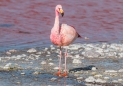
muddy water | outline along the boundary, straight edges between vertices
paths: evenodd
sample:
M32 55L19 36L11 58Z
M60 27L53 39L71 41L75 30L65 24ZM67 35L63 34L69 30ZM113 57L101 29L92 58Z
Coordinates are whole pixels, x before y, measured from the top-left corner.
M52 28L54 21L54 17L55 17L54 13L54 9L57 4L61 4L63 7L65 14L65 16L60 20L62 23L66 23L70 25L73 25L77 30L83 37L87 37L91 38L86 42L100 42L104 41L109 42L114 42L121 41L123 36L123 1L121 0L71 0L62 0L58 1L50 0L24 0L26 1L20 0L0 0L0 50L6 50L12 48L25 48L34 46L37 47L51 44L50 39L49 41L50 29ZM82 43L86 41L82 39L81 39L76 40L76 42Z

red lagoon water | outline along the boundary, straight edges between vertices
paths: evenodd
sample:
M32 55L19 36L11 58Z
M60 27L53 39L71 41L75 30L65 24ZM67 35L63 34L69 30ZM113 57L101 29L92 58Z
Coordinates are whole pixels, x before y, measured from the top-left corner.
M5 50L11 48L21 48L34 47L39 47L45 45L51 44L50 40L49 39L50 31L53 26L55 14L55 6L58 4L62 4L65 15L62 19L60 16L60 20L62 23L66 23L75 27L79 34L84 37L89 37L89 40L79 39L78 39L74 42L81 42L79 43L88 42L110 42L121 41L123 38L123 0L58 0L30 0L0 0L0 50Z

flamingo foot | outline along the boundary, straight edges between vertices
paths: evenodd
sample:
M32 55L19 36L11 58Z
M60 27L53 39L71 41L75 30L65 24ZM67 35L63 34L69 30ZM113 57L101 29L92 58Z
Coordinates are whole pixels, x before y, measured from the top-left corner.
M60 76L61 76L61 72L59 70L58 72L53 75Z
M60 75L63 77L67 77L68 75L67 71L66 73L65 71L64 73Z

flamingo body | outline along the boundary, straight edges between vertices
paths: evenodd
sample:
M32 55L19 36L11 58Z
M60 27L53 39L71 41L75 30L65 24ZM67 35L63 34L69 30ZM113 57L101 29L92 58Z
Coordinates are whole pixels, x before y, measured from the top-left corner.
M55 31L51 31L51 33L50 38L52 43L58 46L67 46L73 42L78 36L78 34L74 28L73 27L66 24L62 24L60 28L59 27L59 32ZM57 33L56 34L56 32L57 32Z

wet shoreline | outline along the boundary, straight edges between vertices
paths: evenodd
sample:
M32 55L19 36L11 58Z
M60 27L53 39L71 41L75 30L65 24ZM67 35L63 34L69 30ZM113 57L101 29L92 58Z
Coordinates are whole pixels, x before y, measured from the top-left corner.
M4 83L5 84L2 86L5 86L8 84L3 81L6 80L14 86L19 85L25 86L25 84L31 84L28 86L34 86L35 83L36 85L37 86L41 86L38 84L42 84L47 86L50 85L52 86L59 82L60 83L68 83L64 86L68 85L77 86L81 85L86 86L90 86L86 84L89 84L95 86L96 84L100 86L100 85L113 86L117 85L118 86L122 86L123 84L123 75L122 77L123 69L123 44L111 43L92 43L84 44L76 43L78 44L73 44L69 46L63 48L63 53L67 47L67 50L68 48L67 66L68 70L67 70L69 74L65 82L64 79L66 78L55 76L54 74L58 69L59 49L59 48L53 45L49 47L31 48L27 49L19 50L12 49L5 52L1 52L0 61L0 76L2 77L0 83ZM62 58L62 71L64 71L64 58ZM7 78L11 78L16 81L13 84L12 81ZM23 79L24 77L25 81ZM63 84L58 84L61 85Z

